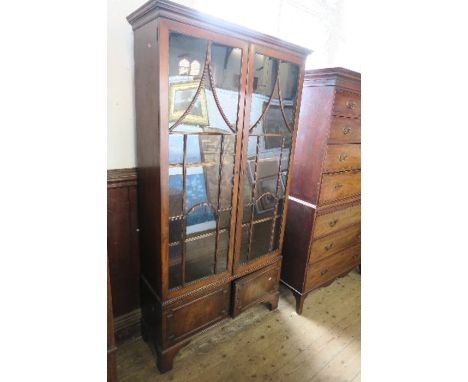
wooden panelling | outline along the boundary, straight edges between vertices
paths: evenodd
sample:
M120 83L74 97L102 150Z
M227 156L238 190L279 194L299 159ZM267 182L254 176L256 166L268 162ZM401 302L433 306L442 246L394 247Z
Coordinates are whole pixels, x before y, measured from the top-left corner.
M135 169L121 169L117 170L108 170L107 193L107 241L110 275L113 297L113 312L118 322L118 316L127 315L139 307L139 277L140 267L139 256L138 229L137 196L137 178Z
M338 144L361 143L361 123L360 119L342 117L334 116L331 120L331 126L328 141L329 144Z
M319 215L315 218L313 237L316 238L336 232L343 228L360 222L361 216L361 208L360 203L352 206L345 206L337 210Z
M361 175L360 171L354 171L352 172L346 172L330 174L324 174L322 178L322 182L319 200L320 205L326 204L343 199L358 195L360 194L361 179Z
M360 243L360 234L361 230L360 223L346 228L334 233L313 241L311 248L310 262L316 262L321 260L326 257L328 257L346 248Z
M327 148L323 168L323 173L349 170L356 169L360 169L361 165L361 161L360 154L361 144L342 144L338 145L328 145Z
M117 382L116 368L116 353L117 349L115 345L114 329L114 325L112 307L112 297L110 280L109 273L109 266L107 266L107 382Z

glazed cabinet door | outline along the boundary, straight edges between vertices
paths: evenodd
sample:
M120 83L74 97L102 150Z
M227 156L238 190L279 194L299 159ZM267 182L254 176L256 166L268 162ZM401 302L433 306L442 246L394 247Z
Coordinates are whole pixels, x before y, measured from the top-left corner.
M160 50L167 49L166 61L161 63L161 71L166 72L166 76L161 76L167 89L163 98L167 104L161 103L161 114L166 113L166 130L162 139L166 139L167 151L162 159L167 160L167 171L164 179L167 183L167 214L164 226L168 226L167 241L163 248L167 253L167 288L170 297L214 281L231 273L233 254L239 168L246 69L247 46L241 41L216 34L200 29L165 20L160 27Z
M243 144L236 241L236 256L235 271L240 272L280 254L281 240L290 164L291 153L293 145L296 119L299 83L303 69L299 62L295 63L284 60L280 53L270 50L266 52L251 46L249 57L249 71L247 100L244 121Z

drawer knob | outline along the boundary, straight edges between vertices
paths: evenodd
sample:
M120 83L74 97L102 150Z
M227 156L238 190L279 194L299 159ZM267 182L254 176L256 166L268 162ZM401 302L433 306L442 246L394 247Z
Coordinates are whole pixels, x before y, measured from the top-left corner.
M329 244L324 247L325 250L327 251L331 249L333 247L334 243L333 242Z
M346 135L350 134L352 130L352 128L350 127L347 127L343 128L343 134Z
M342 186L343 188L343 184L339 183L336 183L334 188L336 189L334 190L339 190Z
M348 154L344 153L341 153L339 157L339 161L341 162L346 160L348 158Z
M328 269L323 270L321 271L320 275L323 276L328 272Z
M335 219L331 221L330 220L329 225L331 227L333 227L337 224L338 220L339 219Z
M357 105L355 101L351 100L348 100L348 102L346 104L347 109L352 110L354 110L355 109Z

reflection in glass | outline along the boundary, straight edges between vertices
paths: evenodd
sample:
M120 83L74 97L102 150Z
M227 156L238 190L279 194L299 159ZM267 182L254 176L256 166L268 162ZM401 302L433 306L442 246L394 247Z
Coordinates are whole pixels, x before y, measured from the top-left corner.
M193 60L190 64L190 75L195 76L199 75L200 73L200 68L201 66L199 61L197 60Z
M181 273L182 268L181 264L182 254L182 247L179 243L178 245L170 246L169 249L169 288L175 288L181 285L182 281L182 271Z
M216 131L224 133L230 133L236 129L240 83L241 53L240 49L214 43L201 39L172 32L169 41L169 118L171 131L188 132L201 132ZM207 57L211 57L211 61L207 62Z
M231 225L236 136L240 83L242 50L171 31L169 41L169 180L169 209L171 218L169 224L169 250L172 266L170 273L170 289L213 274L226 271L228 265L229 235Z
M190 61L185 58L184 58L179 61L179 75L187 75L189 74L190 66Z
M242 223L241 262L246 262L268 253L278 248L280 230L282 218L284 199L288 177L289 160L292 141L292 132L294 128L294 116L296 104L299 73L299 66L257 53L255 57L254 70L253 93L251 103L249 136L247 148L244 177L243 196L244 205Z
M169 184L168 182L169 190L169 217L177 216L182 214L182 190L183 186L182 177L182 168L169 168Z
M185 282L190 282L209 275L213 274L214 257L216 238L215 234L210 236L192 240L187 240L185 244L186 248Z

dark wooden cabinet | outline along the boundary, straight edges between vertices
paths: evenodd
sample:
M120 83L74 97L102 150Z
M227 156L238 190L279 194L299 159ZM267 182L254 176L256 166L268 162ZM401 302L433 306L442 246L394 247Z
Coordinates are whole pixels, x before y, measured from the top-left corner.
M281 281L292 290L296 298L296 313L301 314L305 297L313 290L329 283L348 272L360 263L360 189L361 179L360 140L361 136L360 121L361 104L360 99L360 74L343 68L306 71L298 130L291 189L283 250L283 259Z
M127 17L134 30L135 89L138 171L138 201L140 226L142 321L143 335L157 351L159 370L165 371L171 368L174 355L195 334L225 318L239 313L254 303L267 302L275 309L278 298L278 278L290 180L289 164L292 159L303 78L305 58L309 51L301 47L212 18L180 5L167 1L150 1Z

